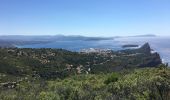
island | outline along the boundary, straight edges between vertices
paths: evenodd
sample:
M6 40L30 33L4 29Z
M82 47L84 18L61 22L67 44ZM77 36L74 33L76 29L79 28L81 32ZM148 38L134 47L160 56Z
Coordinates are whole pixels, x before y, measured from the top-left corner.
M139 47L139 45L131 44L125 44L127 45L123 45L122 48L135 48Z

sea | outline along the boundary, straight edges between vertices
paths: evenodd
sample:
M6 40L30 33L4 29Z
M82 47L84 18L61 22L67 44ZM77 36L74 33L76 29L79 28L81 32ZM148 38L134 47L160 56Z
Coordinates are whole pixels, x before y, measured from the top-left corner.
M102 49L109 49L116 50L114 51L125 49L121 47L124 45L130 44L134 44L137 45L142 46L143 44L148 42L153 50L159 53L161 57L163 62L165 63L169 63L170 65L170 37L163 37L157 36L155 37L124 37L116 38L108 40L89 40L91 41L83 40L62 40L48 43L27 45L17 46L20 48L50 48L59 49L59 48L68 50L72 51L76 51L78 52L83 49L95 48Z

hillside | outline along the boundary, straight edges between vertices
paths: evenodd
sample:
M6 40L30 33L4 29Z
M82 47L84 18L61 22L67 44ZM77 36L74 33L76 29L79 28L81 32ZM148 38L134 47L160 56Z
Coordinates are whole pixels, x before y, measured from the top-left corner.
M169 75L170 69L163 65L162 64L161 59L158 53L151 53L151 49L148 43L145 43L141 48L135 49L131 49L116 51L109 50L97 52L71 52L66 50L60 49L35 49L3 48L0 49L0 97L2 100L6 99L11 100L11 99L22 100L34 100L32 99L41 100L69 100L96 100L100 99L105 100L130 99L139 99L139 98L160 100L161 99L168 100L169 96L169 80Z
M96 74L98 75L91 74L87 74L72 76L68 78L63 79L47 80L46 81L38 78L28 78L21 82L17 83L17 87L13 88L14 84L9 84L5 86L7 87L1 87L0 94L0 98L3 100L125 100L123 99L130 100L169 100L170 98L170 69L165 67L160 67L158 68L149 68L137 69L129 71L123 71L118 73L102 74Z
M143 44L145 45L138 49L117 51L102 52L100 53L96 52L92 53L85 53L71 52L66 50L58 49L32 49L4 48L0 49L0 72L3 73L15 76L23 76L27 75L34 76L38 75L39 76L46 79L55 78L63 78L72 75L86 73L94 73L92 74L101 73L106 73L116 71L120 71L124 69L135 68L141 67L140 68L149 66L152 67L158 66L162 62L158 53L151 53L149 44Z

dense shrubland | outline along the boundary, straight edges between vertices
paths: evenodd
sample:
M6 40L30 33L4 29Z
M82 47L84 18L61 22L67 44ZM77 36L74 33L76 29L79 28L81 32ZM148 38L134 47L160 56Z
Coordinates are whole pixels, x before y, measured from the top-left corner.
M64 79L46 80L38 79L33 79L33 78L20 82L17 87L12 89L2 88L0 94L0 98L6 100L35 100L33 99L40 100L116 100L120 99L139 100L169 100L170 98L170 69L168 68L164 68L158 67L160 68L150 68L136 69L129 71L125 70L119 73L115 72L107 74L97 74L99 75L89 74L78 75L72 76Z

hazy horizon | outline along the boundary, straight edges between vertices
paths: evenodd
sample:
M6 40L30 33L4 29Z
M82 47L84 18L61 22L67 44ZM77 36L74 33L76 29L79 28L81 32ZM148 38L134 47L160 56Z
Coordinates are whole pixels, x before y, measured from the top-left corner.
M75 37L73 36L78 37L78 36L83 37L133 37L138 36L136 37L141 36L154 36L155 37L156 36L157 37L162 35L149 34L145 34L135 35L120 35L106 36L107 35L103 36L95 36L81 35L76 35L72 34L74 35L69 34L71 35L58 34L54 34L50 35L46 34L25 34L27 35L22 34L24 35L20 34L22 35L16 34L8 34L10 35L6 34L8 35L4 34L0 34L0 36L69 36L67 37L71 36ZM170 35L166 35L166 36L170 36Z
M0 35L58 35L56 34L70 35L93 36L93 37L100 36L107 36L105 37L114 36L129 36L150 34L154 34L160 36L168 36L170 33L170 19L169 21L170 15L170 5L169 7L170 1L168 0L1 0L0 3Z

